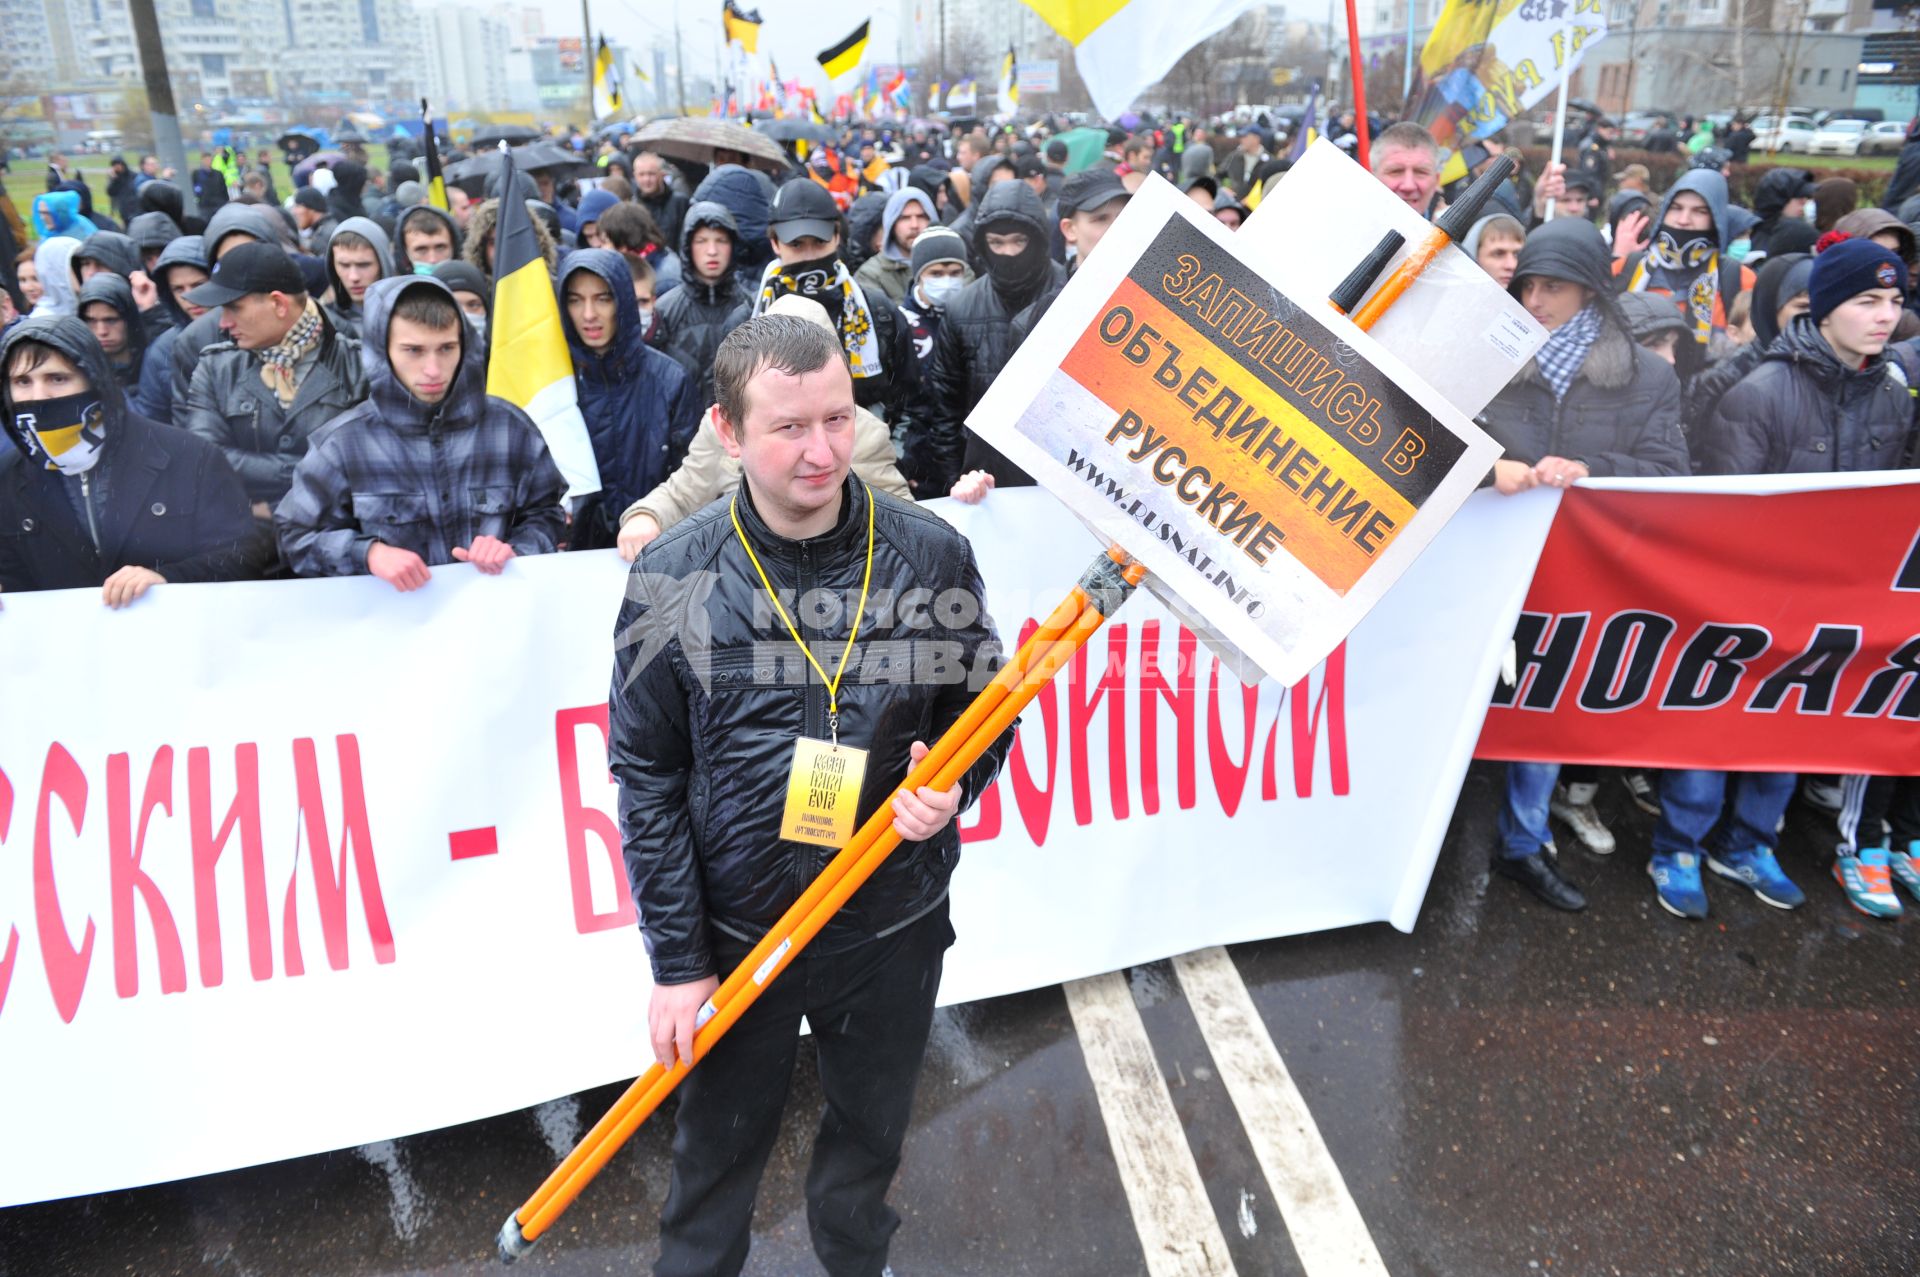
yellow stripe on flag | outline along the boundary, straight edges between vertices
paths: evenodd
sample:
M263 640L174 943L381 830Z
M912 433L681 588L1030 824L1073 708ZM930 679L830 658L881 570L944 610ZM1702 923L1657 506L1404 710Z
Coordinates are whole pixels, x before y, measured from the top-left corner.
M487 392L523 407L548 385L575 375L555 301L552 281L543 259L536 258L495 283L493 317L491 321Z

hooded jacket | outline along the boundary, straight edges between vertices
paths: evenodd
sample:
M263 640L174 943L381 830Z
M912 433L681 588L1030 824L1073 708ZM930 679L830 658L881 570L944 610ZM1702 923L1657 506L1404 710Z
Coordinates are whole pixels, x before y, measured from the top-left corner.
M557 286L562 322L576 374L577 399L592 442L603 488L595 499L597 518L580 513L574 543L578 549L612 545L620 512L666 478L685 455L704 408L680 363L646 344L629 270L617 251L582 248L562 260ZM582 342L565 307L566 280L584 270L604 281L615 298L616 321L611 343L604 351L593 351Z
M34 252L34 264L44 294L32 313L36 316L75 315L75 283L70 260L82 242L68 236L59 236L42 240Z
M1859 369L1843 366L1808 314L1795 317L1766 352L1757 368L1722 396L1698 445L1703 473L1732 475L1893 470L1905 464L1914 418L1914 399L1903 366L1886 352L1873 356Z
M70 263L77 272L80 262L90 260L98 263L122 278L129 278L133 272L144 268L139 246L129 237L123 233L101 231L85 240L74 252Z
M1549 455L1583 462L1594 477L1640 477L1688 474L1687 447L1680 430L1680 386L1671 366L1633 342L1612 300L1608 251L1596 228L1588 222L1560 219L1537 228L1523 245L1512 287L1517 297L1526 277L1539 276L1571 281L1593 291L1602 327L1565 397L1558 400L1534 357L1481 413L1480 423L1505 449L1505 458L1533 465Z
M880 661L850 661L838 691L840 740L871 752L856 817L863 822L904 781L912 741L935 739L964 713L979 679L1001 662L969 542L935 515L868 488L848 475L837 525L803 542L778 535L762 519L745 484L734 501L716 501L652 541L634 566L615 633L664 632L666 644L619 643L610 707L609 764L619 783L619 812L628 876L656 981L676 984L715 974L715 934L757 940L801 894L835 853L781 838L782 806L766 800L788 782L797 737L827 738L828 696L820 678L788 679L764 653L778 649L798 659L779 620L764 626L763 586L732 524L732 508L777 594L791 599L824 589L837 599L857 596L866 575L869 509L872 513L871 596L886 599L931 586L975 598L980 606L947 610L929 626L910 608L872 617L860 630L865 650L931 658L937 650L949 677L901 680ZM941 904L962 848L952 821L930 840L904 843L827 923L809 952L842 951L915 920ZM710 579L716 584L701 600L709 640L698 650L682 647L660 584ZM962 811L992 783L1013 740L1009 729L959 779ZM797 619L809 641L845 642L845 628L814 631L805 615Z
M464 237L457 222L450 213L430 204L421 203L405 210L399 215L392 241L394 274L409 275L414 273L413 264L405 250L406 227L415 220L430 218L440 223L450 232L454 259L460 259L463 253Z
M1920 129L1910 122L1907 135L1884 193L1882 208L1896 212L1920 187Z
M170 277L175 266L187 265L208 271L202 237L194 235L176 238L164 248L151 273L160 297L159 311L168 317L170 328L151 341L143 362L138 398L146 415L157 421L172 424L173 404L174 349L191 319L171 292Z
M139 172L126 166L123 157L115 156L111 163L121 166L116 174L111 169L106 193L117 217L124 223L129 223L141 212L137 194L141 176Z
M1751 234L1750 241L1753 253L1770 253L1772 233L1779 227L1786 205L1812 182L1811 175L1803 168L1775 167L1767 170L1760 178L1754 189L1751 206L1760 221Z
M253 500L273 504L286 494L295 468L321 426L367 397L359 344L336 333L322 308L323 335L308 367L298 375L295 397L285 408L262 380L260 355L223 339L205 347L195 367L187 394L176 402L175 415L180 424L221 449Z
M494 278L487 257L487 243L497 228L499 213L498 199L489 199L478 205L471 214L462 251L464 259L481 271L490 281ZM533 217L532 222L534 236L549 269L553 269L559 258L559 252L553 235L543 218Z
M5 429L21 455L0 462L0 592L97 587L122 567L139 564L173 583L257 578L271 555L270 543L252 519L240 484L216 449L180 430L150 420L128 408L101 349L77 318L27 319L0 336L0 367L20 341L33 340L56 348L85 372L105 411L105 437L100 458L86 476L81 495L95 514L92 528L80 517L65 487L70 481L37 459L38 443L14 432L11 402L4 406Z
M964 419L1008 361L1015 347L1013 316L1066 279L1064 268L1049 259L1040 199L1024 182L1014 181L995 185L976 205L977 220L972 242L976 262L983 265L982 276L967 286L948 304L936 340L917 437L906 440L903 468L918 495L944 495L964 470L987 469L1004 483L1028 482L1025 474L963 428ZM994 272L995 259L986 249L987 229L1026 231L1030 244L1021 261L1025 269L1015 280Z
M388 236L371 218L350 218L337 227L329 241L326 257L326 272L332 299L325 307L338 335L354 339L360 336L361 310L353 302L334 265L333 250L339 234L350 232L365 238L373 247L379 264L381 279L395 275L394 258Z
M61 183L56 187L57 191L74 193L78 198L80 216L93 224L96 229L118 232L124 230L113 218L97 210L94 204L91 187L85 181L74 178Z
M904 302L912 282L911 251L902 249L894 242L894 230L897 220L909 205L918 205L926 215L930 225L939 222L932 198L912 186L893 193L887 197L882 222L882 249L859 268L856 278L882 291L897 305Z
M1656 236L1665 222L1674 200L1682 193L1691 193L1706 201L1712 220L1718 267L1717 291L1711 318L1716 335L1725 329L1728 310L1737 294L1753 289L1755 272L1726 255L1731 230L1726 181L1716 170L1691 169L1684 173L1664 197L1648 233ZM1630 291L1670 291L1660 281L1661 275L1648 260L1649 252L1644 249L1616 262L1616 272ZM1647 279L1636 288L1636 278L1644 265ZM1756 238L1762 233L1757 227L1752 233Z
M635 199L646 208L668 243L680 242L684 218L692 202L687 195L676 189L669 182L663 185L660 196L650 197L636 191ZM696 200L708 197L696 196Z
M605 212L621 202L618 196L610 191L596 188L588 191L582 196L575 210L576 229L582 232L588 224L596 224ZM666 234L663 227L662 234Z
M1793 253L1769 257L1757 273L1750 313L1755 338L1721 360L1698 372L1686 386L1683 422L1691 438L1700 435L1709 424L1721 398L1759 365L1768 350L1781 334L1777 321L1779 309L1795 297L1807 293L1812 259L1807 253ZM1696 448L1692 456L1697 469L1701 459Z
M343 159L330 166L335 179L334 188L327 193L328 212L338 221L343 223L351 218L368 216L361 199L368 177L367 166L350 159Z
M462 357L451 387L438 405L422 404L395 377L386 354L390 316L401 295L416 288L438 291L453 305L452 291L432 277L410 276L377 281L365 296L363 352L368 393L364 402L327 423L295 470L290 491L274 513L282 550L295 573L302 576L366 574L368 549L377 541L410 550L435 567L455 562L451 551L487 534L506 542L520 555L553 552L565 532L564 481L533 421L517 406L485 393L485 360L462 322Z
M700 228L724 230L732 240L736 260L742 248L734 215L718 202L702 201L689 206L683 218L680 252L684 268L680 286L657 301L651 344L676 358L694 379L694 396L702 406L713 402L713 357L729 328L729 317L749 300L737 274L730 269L716 284L703 281L693 272L692 238Z
M81 214L81 199L76 191L60 190L46 193L35 197L32 206L32 231L43 240L59 237L85 240L101 228Z
M124 323L126 330L125 363L111 364L113 374L132 410L150 416L138 395L143 362L148 348L148 340L129 282L118 274L102 273L94 276L81 286L76 298L76 313L85 323L85 310L88 304L98 302L112 306Z
M694 192L693 203L711 202L721 204L732 216L738 229L734 269L743 289L750 291L757 286L765 265L775 256L768 238L768 222L773 194L753 171L738 165L722 165L713 169ZM663 234L669 233L656 216L656 223L661 224Z
M888 224L886 210L891 197L887 192L871 191L854 199L846 211L847 239L843 247L843 256L852 270L858 273L874 255L869 247L875 234Z
M203 236L210 261L219 259L221 243L230 235L237 233L263 243L274 244L291 253L297 250L298 246L293 234L282 218L261 206L235 202L221 207L209 220Z
M471 292L483 299L486 311L486 318L483 324L476 326L469 316L469 332L477 332L483 346L490 340L492 309L492 295L485 276L470 263L455 259L434 265L431 275L445 284L456 294L462 291ZM485 352L483 348L480 352L484 358Z
M204 231L205 223L197 217L190 217L186 212L184 196L179 187L164 179L156 179L142 185L138 192L140 206L144 211L163 213L186 233L197 234Z
M143 262L146 252L161 250L183 234L181 228L167 214L156 212L141 212L129 221L127 234L140 250Z
M950 224L971 246L975 241L975 226L981 209L993 187L992 176L997 169L1010 166L1010 162L1005 156L990 154L975 162L969 174L969 203L967 209Z

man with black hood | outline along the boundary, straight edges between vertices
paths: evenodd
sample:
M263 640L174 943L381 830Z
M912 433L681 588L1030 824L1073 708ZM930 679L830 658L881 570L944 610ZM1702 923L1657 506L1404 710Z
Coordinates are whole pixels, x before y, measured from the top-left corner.
M626 260L613 249L579 249L563 258L557 276L561 318L576 375L576 397L593 446L602 488L575 511L573 549L599 549L616 544L620 516L630 504L665 480L686 454L707 404L697 398L689 376L677 361L646 344L644 328Z
M838 208L828 191L808 178L797 178L780 187L769 214L768 237L776 258L766 266L749 300L730 318L729 329L761 313L780 296L794 294L811 298L826 309L847 352L858 404L883 419L897 433L911 430L919 393L919 378L907 326L885 293L857 282L839 255L845 238Z
M144 415L152 417L138 396L143 361L148 348L148 336L135 303L132 289L127 280L115 273L103 272L90 277L79 289L76 298L76 312L100 346L130 408Z
M358 344L335 333L322 308L308 294L303 276L288 255L268 244L243 243L219 257L207 282L187 295L197 305L220 308L219 326L226 340L207 347L196 365L184 405L176 410L182 425L222 449L243 482L260 518L270 518L271 506L286 494L294 468L320 426L366 398L366 380Z
M140 212L128 224L127 235L135 244L139 251L143 268L151 275L162 249L183 234L181 228L167 215L157 212Z
M324 307L336 333L344 338L359 338L363 297L375 281L395 275L392 253L387 235L371 218L349 218L337 228L329 240L326 255L330 299Z
M150 344L171 327L171 318L161 306L158 291L143 268L139 248L127 235L112 232L96 232L73 250L69 261L77 286L103 274L112 274L127 282L145 331L144 344Z
M1815 183L1810 172L1799 168L1777 167L1765 170L1754 190L1751 209L1761 219L1750 235L1750 256L1766 255L1775 251L1771 241L1783 223L1803 221L1807 203L1813 198Z
M172 182L162 178L157 178L139 187L138 198L143 211L163 213L186 234L201 234L206 226L205 219L187 214L183 192Z
M368 171L365 165L355 160L343 159L330 166L336 183L327 194L328 214L339 223L351 218L368 216L361 198L368 180Z
M150 272L160 297L160 304L170 321L169 329L151 342L143 365L138 397L148 417L164 423L173 423L173 350L189 324L206 312L206 308L185 300L185 295L206 281L210 272L201 235L182 236L167 244Z
M995 186L1017 181L1017 170L1013 162L1004 155L988 154L973 165L969 177L970 196L967 209L950 224L971 244L975 239L973 229L977 223L980 209L991 189ZM1045 223L1044 206L1039 219Z
M1643 477L1688 474L1687 448L1679 427L1680 387L1671 366L1635 343L1616 309L1607 247L1592 223L1559 218L1532 233L1521 251L1510 291L1550 334L1545 345L1485 409L1479 422L1505 449L1492 474L1496 490L1510 494L1543 485L1563 488L1585 477ZM1585 908L1585 895L1561 873L1550 852L1549 812L1568 821L1583 844L1599 854L1613 851L1614 839L1594 811L1591 782L1570 783L1558 789L1560 764L1510 763L1507 770L1505 800L1499 817L1500 845L1492 859L1493 872L1521 883L1546 904L1573 912Z
M987 470L1001 483L1026 481L1024 473L964 427L964 419L1008 361L1015 347L1013 317L1066 278L1064 268L1051 261L1041 202L1026 184L1011 180L997 184L978 202L971 244L975 261L983 266L982 276L960 291L947 306L934 347L932 373L926 392L926 455L934 467L915 476L920 490L946 492L964 471Z
M379 281L367 292L363 325L369 390L366 401L328 423L291 476L291 487L274 514L285 558L298 576L375 575L404 593L428 584L433 566L470 562L484 574L497 575L518 555L553 552L565 534L564 481L533 421L518 406L485 393L485 362L447 285L432 277L408 276Z
M749 301L733 267L740 237L733 214L720 203L701 201L690 206L683 217L680 250L682 266L681 285L658 301L650 342L679 361L694 380L694 396L703 407L713 401L713 356L729 328L732 314Z
M117 609L139 599L153 584L257 578L270 556L270 543L248 514L246 496L218 450L186 433L148 419L128 407L105 354L79 319L47 316L20 322L0 337L0 387L7 435L20 454L0 470L0 592L102 587L104 603Z
M1614 272L1625 281L1622 291L1666 293L1679 306L1695 342L1710 348L1716 333L1724 347L1728 308L1738 294L1753 289L1755 272L1726 253L1730 232L1727 180L1715 171L1694 169L1688 171L1665 195L1649 249L1614 261Z
M463 245L460 229L450 213L428 203L422 203L406 210L399 216L394 237L395 260L393 273L402 275L431 273L432 268L459 257Z

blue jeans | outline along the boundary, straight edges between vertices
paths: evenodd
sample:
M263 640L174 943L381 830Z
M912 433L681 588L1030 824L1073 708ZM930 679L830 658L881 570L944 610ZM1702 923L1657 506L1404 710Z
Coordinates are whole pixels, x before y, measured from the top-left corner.
M1655 855L1745 850L1761 845L1771 850L1777 846L1777 827L1794 791L1798 776L1788 773L1731 773L1707 770L1666 770L1659 774L1661 812L1652 838Z
M1549 803L1561 769L1561 764L1529 762L1509 762L1506 771L1506 797L1499 813L1498 821L1503 857L1520 859L1539 854L1551 838L1549 826Z

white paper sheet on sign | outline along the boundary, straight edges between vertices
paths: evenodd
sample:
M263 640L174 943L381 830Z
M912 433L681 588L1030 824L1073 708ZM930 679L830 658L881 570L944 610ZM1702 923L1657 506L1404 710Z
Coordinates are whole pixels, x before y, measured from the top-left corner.
M1458 247L1448 247L1369 333L1466 416L1475 417L1545 342L1547 332ZM1406 204L1332 143L1321 140L1278 182L1238 233L1267 252L1276 273L1270 277L1292 295L1326 297L1389 229L1400 231L1407 243L1386 269L1396 266L1432 227Z

